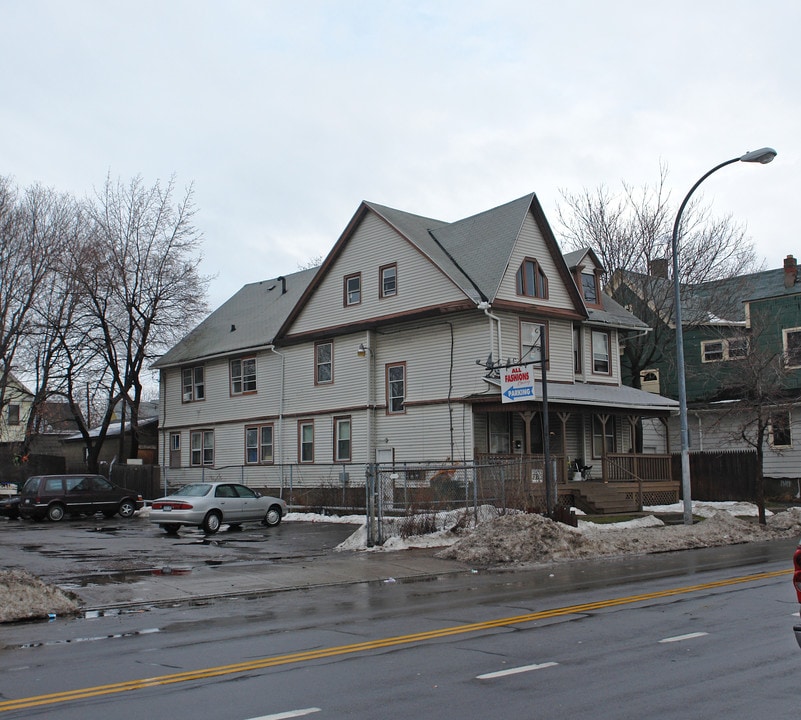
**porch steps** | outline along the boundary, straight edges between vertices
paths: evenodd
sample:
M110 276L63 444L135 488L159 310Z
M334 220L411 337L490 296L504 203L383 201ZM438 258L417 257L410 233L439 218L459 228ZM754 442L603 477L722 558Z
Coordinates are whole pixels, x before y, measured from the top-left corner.
M636 500L627 498L625 491L610 486L601 482L591 481L570 483L570 489L573 494L576 505L579 509L592 514L610 514L634 512L638 512L638 506Z

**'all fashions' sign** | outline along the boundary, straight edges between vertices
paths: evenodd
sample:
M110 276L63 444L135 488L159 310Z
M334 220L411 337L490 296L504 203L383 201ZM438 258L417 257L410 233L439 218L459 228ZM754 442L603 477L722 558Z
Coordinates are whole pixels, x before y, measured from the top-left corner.
M530 366L514 366L501 370L501 391L503 403L530 400L534 399L534 381Z

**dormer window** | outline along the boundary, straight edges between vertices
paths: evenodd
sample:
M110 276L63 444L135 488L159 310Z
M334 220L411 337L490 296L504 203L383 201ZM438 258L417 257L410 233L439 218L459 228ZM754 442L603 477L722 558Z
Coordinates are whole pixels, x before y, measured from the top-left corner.
M532 259L525 259L516 273L516 291L518 295L547 299L548 295L548 279L537 261Z
M599 295L598 280L595 273L585 272L581 272L581 284L582 294L586 303L593 305L599 304Z

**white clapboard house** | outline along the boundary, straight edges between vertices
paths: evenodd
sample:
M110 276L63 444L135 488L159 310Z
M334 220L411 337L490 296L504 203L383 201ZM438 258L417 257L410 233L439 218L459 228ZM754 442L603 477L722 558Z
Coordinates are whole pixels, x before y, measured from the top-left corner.
M671 482L668 446L638 452L637 429L642 418L668 418L676 401L621 385L619 349L628 334L646 331L644 324L602 292L600 263L592 250L562 254L534 193L500 206L456 222L443 222L363 201L320 267L245 286L156 362L161 377L160 460L172 483L206 477L234 477L261 488L324 482L348 474L351 482L364 481L364 466L372 462L399 468L418 463L479 463L543 458L543 351L547 391L549 451L557 481L563 484L579 479L568 465L593 466L593 479L608 482Z

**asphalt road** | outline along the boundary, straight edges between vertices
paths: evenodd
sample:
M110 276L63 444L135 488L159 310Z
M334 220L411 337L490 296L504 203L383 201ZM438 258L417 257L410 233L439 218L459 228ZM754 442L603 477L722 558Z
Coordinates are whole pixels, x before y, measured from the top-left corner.
M465 572L398 582L364 582L249 597L120 612L4 628L0 668L0 714L7 717L132 718L166 715L172 718L243 720L308 716L336 718L410 717L443 719L486 718L710 718L797 717L797 694L792 679L801 657L791 632L797 607L789 573L793 542L785 541L612 560L589 561L513 572ZM288 542L295 532L313 537L319 528L289 522L281 528ZM75 525L68 532L89 533L91 528ZM323 548L316 561L324 564L329 556Z

